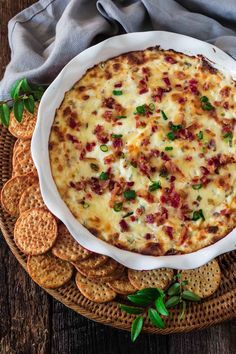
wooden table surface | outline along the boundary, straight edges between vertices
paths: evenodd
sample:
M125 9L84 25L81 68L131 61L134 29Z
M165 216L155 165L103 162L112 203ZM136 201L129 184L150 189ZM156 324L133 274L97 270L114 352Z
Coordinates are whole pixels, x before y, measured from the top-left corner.
M142 334L135 344L131 344L129 333L95 323L77 314L52 298L33 282L21 267L8 248L2 236L0 234L0 354L90 354L94 353L109 354L121 353L170 354L189 354L232 354L236 352L236 319L211 328L193 333L162 336ZM35 2L31 0L0 0L0 16L1 22L0 39L1 51L0 49L1 77L9 60L9 51L7 39L7 22L13 15Z

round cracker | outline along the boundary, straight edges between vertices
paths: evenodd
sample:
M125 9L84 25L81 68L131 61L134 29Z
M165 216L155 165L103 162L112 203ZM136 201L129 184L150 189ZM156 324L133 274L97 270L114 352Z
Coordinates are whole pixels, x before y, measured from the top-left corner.
M101 303L112 301L116 296L116 293L109 287L105 284L96 282L97 281L91 280L90 280L78 272L76 275L75 281L78 288L81 293L88 299L94 302Z
M38 183L36 183L26 189L22 194L19 203L19 210L20 214L27 210L34 208L40 208L45 207L45 205L41 195L40 188Z
M91 279L102 278L110 275L114 272L115 272L119 264L114 260L110 258L108 258L107 262L97 268L88 269L84 268L81 266L77 266L77 270L83 275Z
M117 293L119 294L126 295L133 294L137 289L130 283L127 272L125 272L120 278L107 283L108 286Z
M86 259L73 262L73 264L78 271L77 267L78 268L84 268L89 269L93 268L94 269L99 267L106 263L108 261L108 257L104 255L97 254L93 254L93 255Z
M19 249L26 254L31 255L39 255L47 252L54 244L56 240L57 236L57 223L54 216L50 212L43 208L39 209L35 208L26 211L22 213L16 222L14 230L14 240Z
M33 114L30 113L26 110L24 110L22 120L21 122L18 122L14 116L14 112L11 112L10 117L9 128L8 128L11 134L17 138L24 139L29 139L32 137L34 129L36 124L38 108L38 104L36 102L35 107L35 109Z
M13 170L12 172L13 176L22 175L28 173L33 172L36 174L37 172L32 158L30 149L26 148L26 149L20 151L16 156L13 162Z
M1 193L1 203L3 207L10 215L14 216L18 216L19 214L19 202L22 194L26 188L27 188L37 181L37 177L34 173L31 173L20 176L17 176L12 178L6 182L6 183L3 187Z
M202 298L208 297L212 295L218 288L220 284L221 278L221 271L218 263L215 259L210 262L196 269L188 270L183 270L181 273L181 281L187 280L188 284L184 288L193 292Z
M55 289L67 283L71 279L73 272L73 268L71 264L55 257L49 253L41 255L33 256L28 256L27 266L28 272L32 279L41 286L45 288Z
M87 258L93 254L94 253L90 251L81 246L71 235L67 229L64 224L60 224L58 228L58 235L57 240L53 248L52 249L52 253L59 258L67 261L74 262L72 261L82 260Z
M31 140L29 139L25 140L21 139L17 139L15 143L13 148L13 152L12 165L14 166L16 162L16 158L17 154L23 150L32 148L31 147Z
M167 268L159 268L161 269L149 270L145 270L141 271L129 269L128 272L128 277L132 285L138 290L140 290L146 288L157 288L164 289L169 285L172 280L174 273L173 269Z

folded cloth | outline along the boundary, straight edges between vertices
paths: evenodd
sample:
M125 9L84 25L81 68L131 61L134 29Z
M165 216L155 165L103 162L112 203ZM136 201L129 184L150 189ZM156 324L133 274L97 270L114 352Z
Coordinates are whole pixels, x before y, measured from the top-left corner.
M41 0L10 19L8 27L8 34L11 53L11 60L6 69L4 77L0 84L0 100L8 97L9 89L14 81L20 78L25 77L36 83L49 84L69 60L86 48L104 39L121 33L151 30L165 30L185 34L214 44L236 58L236 15L235 0L226 0L222 1L214 0L100 0Z

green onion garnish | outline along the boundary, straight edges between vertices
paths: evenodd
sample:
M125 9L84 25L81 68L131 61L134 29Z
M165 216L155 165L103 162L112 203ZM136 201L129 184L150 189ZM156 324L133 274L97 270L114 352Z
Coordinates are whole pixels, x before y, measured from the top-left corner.
M126 214L121 218L125 218L130 216L134 213L133 212L129 212Z
M167 146L166 148L165 146L165 151L169 151L173 150L173 147L169 146Z
M123 94L124 93L120 90L113 90L113 94L117 96L119 96Z
M182 129L182 125L177 125L171 124L171 129L173 132L177 132L177 131Z
M143 115L147 112L146 111L145 105L141 105L143 106L138 106L137 105L135 114L139 114Z
M161 183L159 181L157 182L153 182L149 187L149 192L152 192L158 189L159 189L163 188L161 187Z
M155 104L154 103L150 103L149 105L149 109L152 111L156 110L155 109Z
M175 140L175 136L174 132L170 132L167 134L167 138L172 141Z
M123 203L121 202L116 202L115 204L114 202L113 210L117 212L121 211L122 209Z
M201 102L208 102L209 101L208 97L204 96L203 95L200 99Z
M100 150L103 152L107 152L108 150L108 146L104 144L102 145L100 145Z
M168 118L163 110L161 110L162 117L164 120L168 120Z
M205 217L204 217L202 209L201 209L197 211L194 211L193 213L192 220L196 221L200 219L206 220L205 219Z
M200 140L204 139L203 138L203 131L199 131L198 135L197 133L197 138Z
M192 188L195 190L197 190L201 189L203 185L201 184L196 184L191 186L193 187Z
M124 135L120 134L112 134L112 136L111 134L112 138L120 138Z
M119 119L124 119L128 117L126 116L121 115L119 116L114 117L118 120Z
M130 200L134 199L136 198L136 194L135 190L129 190L131 189L124 191L124 194L123 192L125 199Z
M90 163L91 170L92 169L95 171L99 171L99 166L93 163Z
M196 200L200 202L202 199L203 198L199 195L196 199L198 199Z
M233 133L231 132L226 132L228 133L224 134L223 138L224 138L227 143L228 143L230 147L232 147Z
M108 174L105 172L101 172L100 176L99 174L99 179L102 180L108 180Z

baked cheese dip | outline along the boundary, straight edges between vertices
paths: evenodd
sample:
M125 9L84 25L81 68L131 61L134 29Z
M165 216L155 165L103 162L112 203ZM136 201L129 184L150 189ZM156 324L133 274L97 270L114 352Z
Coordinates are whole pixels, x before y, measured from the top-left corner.
M56 113L50 136L49 151L52 175L61 197L77 220L99 238L119 248L150 255L183 254L198 250L219 240L236 226L236 140L235 135L236 112L236 86L231 77L216 70L201 56L190 56L170 50L166 51L154 46L145 50L123 54L93 67L66 93L63 101Z

